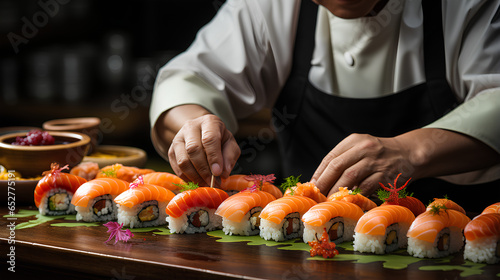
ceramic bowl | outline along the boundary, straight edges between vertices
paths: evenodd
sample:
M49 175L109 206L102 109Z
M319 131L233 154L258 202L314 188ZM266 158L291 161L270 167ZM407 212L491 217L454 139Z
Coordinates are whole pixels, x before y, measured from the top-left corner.
M26 132L18 133L11 133L0 136L0 165L2 165L8 170L12 170L20 173L23 178L31 178L41 176L44 171L50 170L51 163L56 162L62 167L67 164L70 168L80 163L88 152L90 140L90 137L86 134L74 132L62 132L50 131L49 134L55 138L55 145L37 146L28 146L12 145L17 136L26 137Z
M56 119L44 122L42 126L44 130L51 131L60 131L77 132L82 133L88 135L91 139L90 145L89 149L88 154L95 152L98 145L98 142L102 137L100 129L101 120L96 117L83 117L77 118Z

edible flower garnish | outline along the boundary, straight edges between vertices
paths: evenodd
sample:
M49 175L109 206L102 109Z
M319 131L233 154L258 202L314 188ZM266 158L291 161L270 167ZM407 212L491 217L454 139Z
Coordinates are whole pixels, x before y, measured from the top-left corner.
M63 170L68 169L69 171L69 167L70 166L66 165L61 168L59 168L59 164L55 162L53 163L51 163L51 170L42 172L42 176L46 176L51 177L52 183L54 184L57 177L61 172Z
M253 192L251 193L258 191L256 190L260 190L259 189L255 183L253 186L252 184L252 186L245 189L244 190L244 191L247 190L250 192Z
M273 184L276 178L274 174L265 175L253 174L245 177L245 179L249 181L253 181L259 188L261 187L267 182Z
M300 175L296 177L292 175L292 176L287 177L284 182L280 185L280 188L285 192L288 190L286 189L290 189L290 194L293 195L294 193L294 188L300 181Z
M133 189L139 186L139 185L143 185L144 183L143 176L141 175L135 180L133 180L135 181L128 186L130 187L128 188Z
M401 197L399 192L403 190L411 179L412 178L408 179L404 185L398 188L396 187L397 181L400 176L403 173L399 173L394 181L394 186L389 183L387 184L391 187L390 188L386 187L381 183L379 181L380 186L385 190L389 192L389 195L387 196L383 193L378 193L380 198L382 195L381 199L386 201L387 202L393 202L397 204L400 197ZM403 195L403 197L406 197L406 191Z
M310 253L311 257L318 255L322 256L324 258L333 258L334 256L339 254L338 250L336 249L336 245L334 242L330 242L328 233L325 227L322 235L321 238L322 239L318 239L316 235L316 241L311 241L307 244L313 248L310 249Z
M115 240L114 244L115 244L119 241L127 242L128 240L134 236L130 229L123 230L122 228L124 223L120 224L116 223L118 222L113 222L111 221L103 225L108 228L107 234L108 233L110 233L110 237L104 242L106 243L113 239L115 236Z

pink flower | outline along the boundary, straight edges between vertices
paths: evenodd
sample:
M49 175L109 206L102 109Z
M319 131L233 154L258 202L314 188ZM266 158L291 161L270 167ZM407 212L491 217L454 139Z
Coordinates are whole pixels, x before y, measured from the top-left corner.
M129 185L129 188L132 189L144 184L144 181L142 175L141 175L135 180L134 181L134 182Z
M106 243L113 239L114 236L115 237L115 241L114 243L115 245L118 241L122 241L127 242L130 238L134 236L131 232L130 229L123 230L122 228L124 223L120 224L116 223L118 222L111 222L111 221L103 225L108 228L107 234L108 233L110 233L110 237L104 242Z
M256 184L261 187L264 183L268 182L272 184L274 182L276 178L274 174L267 175L263 175L253 174L252 175L246 176L245 179L249 181L252 181Z

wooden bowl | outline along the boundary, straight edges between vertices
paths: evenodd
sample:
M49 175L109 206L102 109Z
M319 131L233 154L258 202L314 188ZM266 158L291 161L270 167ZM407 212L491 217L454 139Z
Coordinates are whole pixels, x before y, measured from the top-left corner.
M0 165L3 165L7 170L11 170L19 172L23 178L31 178L41 176L44 171L50 170L51 163L56 162L62 167L67 164L70 168L75 166L81 162L89 150L90 137L86 134L74 132L60 132L50 131L49 134L55 138L55 144L43 146L28 146L12 145L11 143L15 141L17 136L25 137L27 133L11 133L0 136Z
M88 135L91 139L90 147L88 153L89 154L95 151L98 145L98 142L102 137L100 129L101 120L96 117L83 117L77 118L56 119L44 122L42 126L44 130L51 131L58 131L77 132L82 133Z
M84 157L83 162L94 162L98 164L100 168L118 163L122 164L125 166L134 166L142 169L145 165L147 160L147 155L145 151L141 149L133 147L122 146L106 145L100 145L95 153Z

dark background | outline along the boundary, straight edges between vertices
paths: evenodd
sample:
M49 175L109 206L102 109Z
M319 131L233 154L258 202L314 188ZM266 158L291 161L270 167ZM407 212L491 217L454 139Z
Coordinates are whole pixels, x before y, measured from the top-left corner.
M194 39L198 30L212 19L224 1L220 0L160 0L130 1L44 0L38 1L16 0L0 0L0 127L23 126L41 127L44 122L52 119L93 116L112 121L113 131L103 135L100 144L133 146L145 149L151 161L159 159L150 141L149 107L152 89L159 68L174 56L187 48ZM269 126L269 112L263 112L249 119L241 121L237 138L241 145L243 154L238 167L239 173L276 173L278 178L280 172L275 141L267 136L258 138L258 133Z

